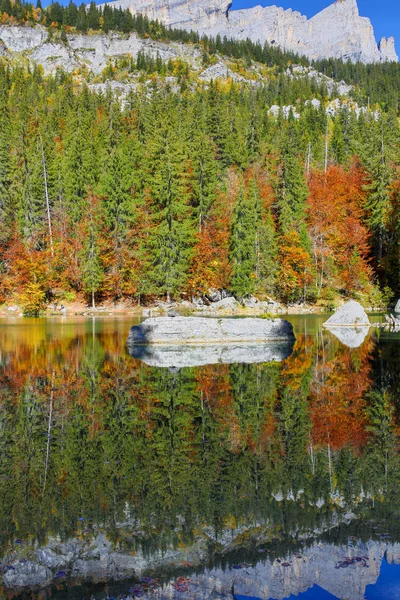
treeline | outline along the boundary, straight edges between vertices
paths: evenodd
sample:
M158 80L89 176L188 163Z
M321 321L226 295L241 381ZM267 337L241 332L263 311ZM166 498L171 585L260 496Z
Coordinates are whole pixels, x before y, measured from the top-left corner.
M141 92L131 92L122 105L110 93L96 94L84 86L75 88L72 76L61 73L43 80L40 68L30 72L0 68L0 295L2 302L17 298L23 305L31 308L55 297L84 293L90 300L130 298L137 302L162 297L200 296L210 288L229 288L239 299L251 294L276 297L286 302L333 302L336 295L355 296L375 304L383 300L379 288L400 292L399 161L399 124L394 114L383 114L380 119L343 109L332 119L322 110L305 105L298 120L268 115L268 89L212 84L205 90L173 92L157 83Z

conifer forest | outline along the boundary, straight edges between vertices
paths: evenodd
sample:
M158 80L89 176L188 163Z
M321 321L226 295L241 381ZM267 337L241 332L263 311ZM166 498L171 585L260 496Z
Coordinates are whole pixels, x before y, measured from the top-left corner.
M53 3L47 8L2 0L0 6L1 23L44 24L60 44L68 31L115 30L202 47L204 64L212 63L216 54L229 56L249 68L254 60L263 65L269 75L263 85L253 86L228 79L200 83L183 60L165 62L142 54L109 65L102 80L117 79L121 72L140 73L140 85L122 100L108 90L93 90L89 76L61 71L46 76L41 68L0 61L0 303L16 299L35 310L56 297L84 297L89 302L125 299L142 305L156 300L202 297L210 288L230 290L238 300L251 295L273 298L285 303L317 303L329 307L338 298L355 298L370 306L384 306L400 291L400 137L399 114L400 66L396 63L366 65L330 60L312 64L313 68L351 86L350 99L366 109L356 112L349 103L330 115L325 108L332 96L322 82L291 77L290 68L294 63L309 66L309 61L278 49L249 42L201 38L196 33L179 32L121 10ZM288 113L270 114L272 105L290 105ZM175 76L178 85L170 85L168 76Z

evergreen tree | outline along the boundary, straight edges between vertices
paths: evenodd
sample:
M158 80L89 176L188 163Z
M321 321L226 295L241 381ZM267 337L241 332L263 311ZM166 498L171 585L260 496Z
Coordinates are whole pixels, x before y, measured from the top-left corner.
M256 252L255 271L257 279L257 292L262 295L266 294L274 296L276 292L278 265L277 261L278 255L278 245L274 221L270 210L260 217L258 221L258 226L256 231L255 248Z
M154 229L148 243L152 258L153 268L152 279L155 293L166 294L168 301L171 296L183 291L187 281L194 240L195 223L189 206L192 200L191 169L187 154L187 147L178 123L179 115L175 107L155 100L152 113L152 119L147 146L146 168L149 174L148 183L152 197L154 216ZM172 122L166 122L165 114L172 115Z
M91 194L89 194L89 201L87 221L84 225L84 233L85 237L82 250L80 255L82 275L83 288L86 294L91 297L92 308L95 309L95 302L96 294L100 289L104 276L102 265L100 258L99 233L99 201Z
M252 183L247 193L242 187L240 188L233 215L231 241L231 247L230 256L233 266L231 286L233 293L239 298L243 298L248 295L253 294L256 288L256 234L258 223L258 217L257 194L254 183Z
M293 126L288 132L283 143L277 190L277 210L280 228L283 233L291 231L304 232L304 228L306 209L306 203L309 193L304 174L304 167L302 162L299 157L299 148L295 138L295 130Z

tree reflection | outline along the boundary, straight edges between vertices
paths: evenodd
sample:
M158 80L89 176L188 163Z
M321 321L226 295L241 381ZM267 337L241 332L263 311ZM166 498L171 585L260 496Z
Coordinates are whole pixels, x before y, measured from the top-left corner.
M0 401L0 543L4 554L17 537L42 543L49 534L58 533L64 539L90 531L98 523L116 540L121 540L121 522L141 526L141 543L157 547L188 543L202 526L211 526L217 538L221 531L243 524L269 523L286 533L304 527L315 527L337 497L350 504L368 493L373 498L395 498L399 483L398 426L392 386L384 390L382 380L373 376L380 353L371 337L359 349L349 349L328 333L299 336L292 355L283 363L204 366L176 371L150 367L128 356L123 332L84 321L57 331L45 324L30 327L28 336L22 327L18 341L0 328Z

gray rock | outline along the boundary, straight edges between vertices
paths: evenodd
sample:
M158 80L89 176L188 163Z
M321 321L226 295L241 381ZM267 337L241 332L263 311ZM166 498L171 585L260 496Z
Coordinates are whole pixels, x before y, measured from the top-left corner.
M217 311L222 310L228 310L234 312L236 312L239 305L235 298L231 297L226 297L217 302L213 302L212 309Z
M246 298L244 298L242 302L245 307L252 308L258 305L259 304L259 300L255 297L254 296L250 296Z
M204 81L209 82L216 79L222 79L231 78L236 81L244 79L243 78L233 73L222 61L214 65L212 65L207 68L200 74L199 78Z
M0 25L0 38L11 52L23 52L37 47L47 40L48 34L45 28L40 26L32 27L19 27L4 25Z
M256 6L252 8L230 11L232 0L118 0L109 4L116 7L127 8L134 14L145 14L150 18L159 20L168 26L197 31L201 34L212 36L220 35L243 40L249 38L254 42L269 43L307 56L312 59L317 59L330 57L348 59L355 62L359 60L366 63L397 60L393 38L383 38L378 46L375 39L373 28L369 19L360 16L356 0L337 0L310 19L296 11L288 10L274 6Z
M148 319L139 325L131 328L128 339L128 345L141 344L162 344L195 345L200 344L239 343L281 341L289 341L294 340L293 326L288 322L280 319L271 320L256 318L226 319L194 317L177 317L173 319L162 317L157 317Z
M271 342L267 344L220 344L216 346L204 345L193 346L185 345L166 346L160 345L138 346L134 345L129 347L129 352L134 358L138 358L150 366L174 369L202 366L212 364L236 364L241 363L251 364L256 363L279 362L286 359L293 351L293 341L288 342Z
M224 289L218 289L210 288L205 295L206 299L213 303L218 302L226 298L232 297L232 294L228 291Z
M368 327L371 325L368 317L364 309L360 303L352 300L348 302L339 308L337 310L323 325L328 328L335 327Z
M17 563L13 565L13 569L6 572L3 578L3 584L8 588L26 588L39 586L43 587L51 583L52 577L52 572L46 567L30 561L22 563Z
M399 299L396 304L394 311L396 314L400 314L400 299Z

